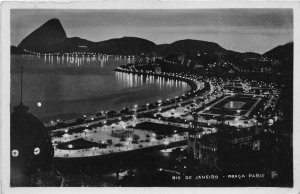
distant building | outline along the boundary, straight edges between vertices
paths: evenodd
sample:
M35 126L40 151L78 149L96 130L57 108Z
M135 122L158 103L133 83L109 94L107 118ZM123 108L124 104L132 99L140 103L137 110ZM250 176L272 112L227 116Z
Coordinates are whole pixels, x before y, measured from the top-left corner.
M202 128L194 122L193 125L191 122L190 128L188 134L188 150L187 148L188 153L193 155L196 158L200 157L199 156L199 140L201 139L202 135Z
M198 158L201 162L203 164L208 164L211 166L216 166L218 157L217 154L218 148L218 144L217 139L215 136L205 135L199 140Z
M161 67L159 66L154 66L154 69L155 73L161 73L162 71L161 72Z
M191 60L187 60L186 66L189 68L191 63Z
M269 136L265 134L261 134L258 128L245 129L241 129L241 131L238 129L232 128L230 129L225 129L215 133L209 134L204 134L200 130L194 129L190 130L188 137L188 153L192 154L194 158L196 158L203 164L208 164L211 166L217 165L218 155L219 152L225 152L233 148L245 146L254 151L259 151L267 149L270 142Z
M196 62L194 66L194 69L203 68L204 66L202 63L198 62Z
M148 64L150 62L151 58L149 57L145 57L145 63Z

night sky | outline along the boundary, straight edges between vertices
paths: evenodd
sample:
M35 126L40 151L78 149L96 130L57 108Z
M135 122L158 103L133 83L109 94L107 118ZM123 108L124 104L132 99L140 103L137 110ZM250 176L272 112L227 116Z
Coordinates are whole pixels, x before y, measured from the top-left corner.
M263 53L279 45L284 44L293 40L293 14L292 9L201 9L183 10L11 10L11 41L12 45L18 45L22 39L48 20L52 18L58 18L61 22L69 38L75 36L94 41L99 41L126 36L133 36L147 39L157 44L170 43L183 39L195 39L215 42L227 49L242 52L252 52Z

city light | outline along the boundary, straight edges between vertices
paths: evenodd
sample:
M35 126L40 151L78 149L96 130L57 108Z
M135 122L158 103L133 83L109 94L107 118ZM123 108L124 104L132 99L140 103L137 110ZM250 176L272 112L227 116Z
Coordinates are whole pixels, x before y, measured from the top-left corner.
M12 152L12 156L14 157L18 157L19 155L19 151L17 149L13 149Z
M205 161L205 168L215 167L220 164L215 164L217 160L223 160L216 154L231 154L230 149L238 149L242 146L248 146L249 150L254 150L254 141L260 141L264 146L269 140L258 135L265 129L266 133L277 133L283 127L279 125L286 115L277 108L283 100L281 86L269 83L274 79L265 82L250 81L245 73L266 72L272 67L259 66L257 71L243 69L245 65L227 61L226 57L219 56L207 64L203 64L192 57L197 53L198 57L204 53L200 50L189 56L181 54L168 62L163 55L155 63L148 53L136 54L136 60L129 63L126 56L126 62L116 69L116 76L119 82L136 89L139 84L158 84L162 91L166 86L172 89L175 84L178 91L177 96L162 95L158 98L137 100L138 94L129 105L127 101L117 106L121 109L101 111L101 114L97 108L96 116L92 115L94 108L101 107L101 103L86 110L80 107L73 110L81 110L76 117L66 121L65 111L56 115L51 122L44 125L52 132L51 137L55 158L72 158L111 154L116 155L121 152L138 150L145 153L149 150L160 149L164 156L171 155L172 163L167 162L164 164L173 164L167 168L155 168L157 170L176 175L186 175L186 171L181 168L202 171L195 164L201 164ZM77 60L86 57L90 60L100 53L82 52L59 53L41 54L45 56L55 56L54 61L58 61L60 55ZM180 73L162 72L160 70L166 71L165 63L187 65L188 70ZM29 149L33 158L40 158L33 155L44 154L44 146L38 142ZM121 174L140 175L139 168L132 167L120 170ZM23 151L21 147L13 146L21 150L12 149L12 157L23 156ZM49 108L45 101L39 102L34 101L37 107ZM119 62L125 56L119 55L109 55ZM236 56L241 63L246 63L242 54ZM222 153L211 153L207 151L220 149L221 145ZM55 120L57 115L64 115L63 120ZM226 162L221 161L222 167L226 170ZM175 160L181 161L183 165L179 166ZM190 159L197 160L197 163L190 163ZM154 166L163 166L157 162ZM103 108L112 106L104 104ZM231 165L237 168L240 166L235 164ZM218 76L222 71L222 79ZM177 70L169 68L170 72ZM120 154L120 164L123 155ZM132 161L140 159L133 157ZM263 80L265 76L258 76ZM286 154L282 150L279 154ZM207 73L197 74L202 71ZM278 140L282 143L278 134ZM150 103L141 102L146 100ZM119 184L118 180L113 180ZM87 50L91 49L86 46ZM259 154L260 158L263 154Z
M34 150L34 155L38 155L40 152L40 148L38 147L37 146Z
M68 136L69 138L69 134L64 134L63 137L67 138Z
M37 102L37 106L40 107L42 106L42 103L41 102Z

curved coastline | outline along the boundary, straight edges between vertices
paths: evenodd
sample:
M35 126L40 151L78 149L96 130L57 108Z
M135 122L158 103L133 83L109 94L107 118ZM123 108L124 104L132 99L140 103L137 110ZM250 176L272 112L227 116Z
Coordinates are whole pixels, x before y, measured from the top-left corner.
M167 78L175 80L178 80L187 83L190 87L190 88L187 92L182 94L182 96L184 96L191 93L191 92L195 92L194 93L202 89L200 86L198 81L190 78L186 78L182 76L180 76L176 74L172 74L172 75L164 73L165 74L161 74L152 72L138 72L126 70L118 68L119 69L113 69L117 72L121 72L135 74L140 75L151 76ZM46 123L48 124L44 124L48 127L53 127L54 125L50 123ZM69 120L66 121L69 122L74 121L74 119L73 119ZM88 115L91 116L96 116L94 115ZM174 98L176 98L175 95ZM52 128L51 130L53 130Z
M119 69L115 69L116 72L121 72L135 74L140 75L151 76L155 76L159 77L168 78L170 79L182 81L188 84L188 85L192 88L185 93L187 93L197 90L197 85L196 81L187 78L181 77L174 75L165 74L150 72L133 71L117 68Z
M188 91L180 96L175 96L171 99L165 99L160 101L159 103L168 103L163 106L169 107L173 107L174 103L178 100L182 101L182 103L198 96L198 99L204 91L210 90L211 86L209 82L206 82L192 75L186 74L169 73L161 72L158 73L149 71L145 72L141 71L133 71L119 67L118 69L114 69L116 72L120 72L139 75L160 77L169 79L178 80L186 83L191 87ZM60 126L51 126L55 128L52 131L53 135L60 132L67 133L69 132L69 129L73 129L70 131L81 131L81 129L86 128L92 131L92 127L101 126L103 122L106 125L106 121L114 124L114 120L118 122L123 118L126 120L131 119L133 113L129 112L126 114L116 112L116 114L111 116L105 115L100 116L94 115L86 116L82 123L77 123L76 120L72 120L66 121L66 125ZM95 154L95 156L93 151L93 155L77 156L70 157L62 156L56 156L55 158L67 159L74 158L93 158L98 157L102 158L107 155L116 154L114 152L106 154ZM150 105L141 104L137 106L140 108L136 108L137 105L133 105L136 113L141 114L145 111L143 107ZM157 146L147 148L150 150L156 149L160 149L166 147L166 145L155 145ZM139 149L127 150L126 153L139 153L139 150L144 150L145 148L143 149ZM81 149L77 150L78 152L87 151L95 149L96 148L87 148L83 150ZM158 104L158 107L147 109L148 112L154 111L160 107ZM170 142L170 146L179 142ZM64 151L56 147L56 150ZM186 142L182 141L181 143Z

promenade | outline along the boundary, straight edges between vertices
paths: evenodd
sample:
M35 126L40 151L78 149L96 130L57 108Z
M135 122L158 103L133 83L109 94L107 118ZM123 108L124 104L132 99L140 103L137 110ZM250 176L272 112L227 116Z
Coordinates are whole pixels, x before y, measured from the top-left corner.
M92 115L85 118L90 121L84 123L70 126L74 129L87 127L86 128L91 128L83 132L74 133L70 134L66 133L61 137L53 137L52 140L55 148L54 157L61 158L69 158L88 157L105 155L113 153L117 153L152 147L158 146L169 147L183 141L186 141L187 137L187 133L175 133L171 136L165 137L163 139L159 140L154 137L157 135L150 131L133 128L135 126L140 123L149 122L188 129L191 125L184 123L179 123L163 121L159 119L143 118L137 118L133 116L129 121L121 121L119 116L117 117L105 118L97 119L97 115ZM209 89L201 94L184 100L170 104L157 107L141 111L135 110L138 114L142 114L159 112L162 110L167 111L179 104L189 104L209 95L214 92L214 87L209 81ZM111 145L106 148L102 148L94 147L86 149L58 149L56 144L64 143L81 138L91 142L104 143L108 140L111 141ZM132 144L132 137L127 138L120 142L120 138L112 136L113 131L130 131L135 135L139 137L139 141ZM195 89L189 92L195 93L203 89L204 89L204 83L200 80L189 78L185 78L181 76L176 76L172 75L171 78L187 79L195 85L191 88ZM52 131L53 133L58 132L66 132L71 128L69 127L58 128ZM120 122L109 125L105 124L110 121L115 121L117 118ZM104 124L102 127L90 127L98 124ZM71 123L75 120L68 120L64 123ZM154 74L158 76L165 76L167 75ZM69 147L74 147L70 143ZM148 139L151 141L144 141ZM185 109L185 106L181 107ZM47 125L51 127L51 124Z
M174 146L187 141L188 130L191 128L191 123L194 119L192 115L195 109L198 115L223 100L228 98L226 92L222 92L222 86L211 80L207 80L208 85L205 89L202 79L197 78L185 77L181 75L169 74L159 74L151 73L151 75L160 76L167 76L174 79L187 79L189 83L193 83L192 91L182 95L185 99L178 97L171 103L163 104L162 102L157 106L153 108L144 108L140 105L133 106L133 113L127 114L121 116L128 119L122 119L120 115L107 118L94 115L86 117L84 123L72 125L67 127L58 128L52 131L53 133L60 132L66 132L62 137L52 137L55 149L54 157L59 158L69 158L90 157L106 155L114 153L119 153L155 147L161 149ZM93 147L85 149L58 149L57 145L61 143L67 143L77 139L83 139L89 142L93 142L105 145L110 142L108 146L103 148L97 147ZM165 125L169 128L175 127L174 130L170 129L172 134L161 138L157 138L157 134L150 130L140 129L135 126L146 122ZM246 119L233 118L235 119L223 121L228 125L240 128L248 128L256 125L257 121L253 118ZM217 132L217 129L213 126L221 122L215 119L206 119L201 116L197 121L206 125L203 129L202 134L209 134ZM120 137L114 135L115 132L130 132L132 135L121 140ZM153 118L136 117L139 115L148 114L153 115ZM184 133L178 133L175 128L179 128L186 129ZM79 130L70 134L67 132L70 128ZM123 72L140 74L142 72L131 72L127 70L119 70ZM250 110L253 111L254 107L259 103L259 99ZM180 119L176 121L172 121L170 117ZM267 105L270 105L273 99L272 97ZM187 97L186 96L194 93L194 95ZM72 123L72 120L64 123ZM70 142L69 148L73 147ZM197 92L204 90L201 94ZM135 136L139 139L133 140ZM81 131L84 127L85 130Z

